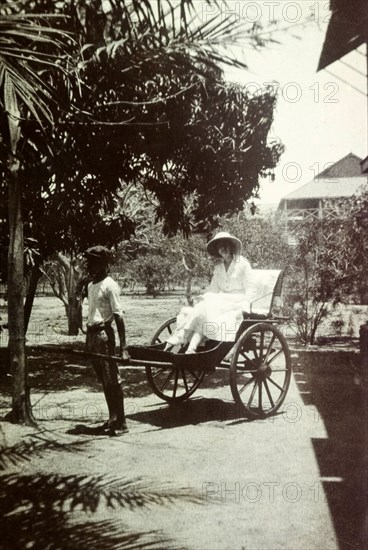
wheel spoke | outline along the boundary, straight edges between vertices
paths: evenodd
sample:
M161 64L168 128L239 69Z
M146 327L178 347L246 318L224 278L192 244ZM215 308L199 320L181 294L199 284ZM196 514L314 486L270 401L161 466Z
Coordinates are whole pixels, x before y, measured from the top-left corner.
M238 390L238 393L241 394L244 390L250 383L254 381L254 378L249 379L245 384L244 384L240 390Z
M270 352L273 344L275 340L276 336L276 334L273 334L270 342L268 346L268 347L264 360L265 364L266 363Z
M278 350L277 353L274 354L268 361L268 365L270 365L282 352L283 354L283 350L282 348Z
M251 393L251 395L248 402L248 407L250 407L254 397L256 391L257 385L257 380L255 380L255 383Z
M274 385L282 392L283 392L283 388L281 387L273 380L272 379L271 377L268 377L268 380Z
M251 363L253 364L253 368L252 368L248 365L239 365L239 362L237 365L237 370L241 372L255 372L253 371L257 370L257 366L255 363Z
M163 391L166 387L175 369L176 368L172 368L164 383L161 387L161 392L163 392Z
M241 367L237 367L237 370L242 374L253 374L255 373L255 369L251 369L251 370Z
M167 369L161 368L160 369L156 369L158 370L151 376L154 378L155 378L164 372Z
M178 369L175 369L175 376L173 392L173 398L177 397L176 396L177 386L178 382L178 378L179 374Z
M248 360L249 359L248 356L247 356L245 351L241 350L239 354L239 356L241 355L244 360Z
M242 352L241 353L242 357L244 358L245 362L250 363L254 366L255 369L257 366L254 360L249 357Z
M261 379L258 383L258 407L260 412L262 412L262 383Z
M187 370L192 374L196 381L197 381L201 378L195 373L195 371L189 368Z
M190 391L188 389L188 385L185 373L185 371L182 367L181 370L181 372L185 388L186 392Z
M274 402L272 398L272 396L267 383L267 380L264 380L264 383L267 395L272 407L274 407Z
M285 368L286 369L272 369L272 373L281 372L286 372L289 370Z
M263 360L263 356L264 342L264 338L265 334L264 330L261 330L260 333L260 350L259 355L262 360Z
M259 359L259 355L256 347L253 349L252 349L254 357L256 360Z

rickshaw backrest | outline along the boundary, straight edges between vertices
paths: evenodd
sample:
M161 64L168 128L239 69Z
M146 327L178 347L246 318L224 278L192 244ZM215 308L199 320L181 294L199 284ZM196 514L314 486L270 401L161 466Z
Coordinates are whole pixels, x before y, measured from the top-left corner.
M251 303L251 309L250 313L262 314L263 315L270 316L276 300L277 303L277 298L281 298L283 278L283 270L267 270L253 269L252 272L253 282L255 286L255 296Z

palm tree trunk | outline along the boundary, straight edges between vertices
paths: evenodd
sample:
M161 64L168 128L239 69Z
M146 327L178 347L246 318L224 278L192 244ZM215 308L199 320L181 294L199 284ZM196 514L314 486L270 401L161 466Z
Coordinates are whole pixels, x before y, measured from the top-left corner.
M21 186L18 175L18 165L13 164L12 175L9 184L9 233L10 237L8 259L8 317L9 339L9 351L11 372L13 379L12 411L9 419L15 423L35 425L35 421L32 412L29 387L25 348L24 313L24 247Z
M24 307L24 313L25 335L28 328L33 305L38 283L42 274L40 267L40 263L36 260L34 265L32 266L26 296Z

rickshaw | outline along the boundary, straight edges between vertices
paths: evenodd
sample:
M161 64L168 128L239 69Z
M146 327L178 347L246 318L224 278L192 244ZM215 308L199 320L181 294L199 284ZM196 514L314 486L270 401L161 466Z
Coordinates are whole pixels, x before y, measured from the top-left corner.
M281 295L283 278L283 272L279 270L253 270L257 286L256 296L251 305L251 312L243 315L243 319L237 331L234 342L207 340L202 348L193 354L185 354L185 345L165 351L166 341L176 328L176 317L170 318L157 329L148 346L128 346L131 357L130 363L144 366L148 382L154 393L160 398L170 404L179 403L191 397L200 386L205 376L219 368L229 370L229 382L233 398L238 405L240 412L251 419L264 418L276 413L284 401L289 387L292 369L290 353L287 341L278 326L288 318L273 314Z

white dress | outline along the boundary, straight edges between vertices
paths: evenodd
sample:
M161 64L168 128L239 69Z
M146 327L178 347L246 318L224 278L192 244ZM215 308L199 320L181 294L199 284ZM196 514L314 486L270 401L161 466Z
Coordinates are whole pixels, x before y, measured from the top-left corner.
M177 318L177 329L170 337L167 342L173 345L184 344L190 340L195 331L210 339L220 341L234 341L238 329L242 320L242 311L250 311L250 303L255 298L256 286L252 276L252 270L249 262L243 256L235 256L227 270L223 262L216 265L214 270L213 277L208 290L194 307L183 307Z

